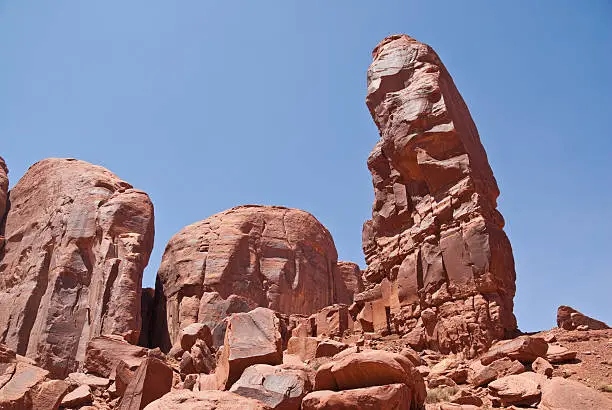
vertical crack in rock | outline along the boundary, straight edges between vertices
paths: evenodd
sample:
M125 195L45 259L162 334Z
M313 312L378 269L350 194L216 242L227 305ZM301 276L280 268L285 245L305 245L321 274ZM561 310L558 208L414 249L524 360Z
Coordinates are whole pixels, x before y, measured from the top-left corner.
M494 341L509 335L516 330L516 321L512 312L515 289L514 263L510 244L503 230L503 219L495 207L499 191L472 118L450 75L432 48L405 35L394 35L383 40L373 51L373 61L368 70L368 90L366 103L381 136L368 159L375 196L371 219L363 226L363 248L368 266L364 274L368 290L379 284L391 289L363 309L376 310L378 305L389 307L395 324L393 331L414 336L410 340L421 340L445 353L462 351L471 356L486 349ZM384 323L374 323L373 328L386 328Z

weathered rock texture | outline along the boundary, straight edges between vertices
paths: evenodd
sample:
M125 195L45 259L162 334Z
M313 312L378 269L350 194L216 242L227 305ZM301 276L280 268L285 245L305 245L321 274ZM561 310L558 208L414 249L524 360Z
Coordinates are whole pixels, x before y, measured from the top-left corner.
M558 327L568 330L594 330L609 329L609 326L605 323L585 315L571 307L562 305L557 309L557 323Z
M84 358L87 343L92 337L102 334L116 334L135 344L138 340L141 324L140 312L142 275L152 249L154 232L153 207L147 195L135 189L104 168L73 159L46 159L32 166L10 193L10 204L3 233L7 241L0 254L0 341L23 355L33 358L55 377L64 377L75 369Z
M373 51L373 62L368 71L368 91L366 103L379 130L381 138L368 158L368 166L372 174L375 193L372 217L363 227L363 246L368 266L364 276L367 280L387 289L371 289L370 296L360 298L363 303L374 303L370 308L382 312L382 325L406 333L416 329L413 339L445 352L465 350L473 355L517 327L513 312L513 298L515 291L515 273L511 246L503 230L504 220L495 207L499 191L472 118L450 75L432 48L405 35L396 35L384 39ZM422 310L431 309L426 321L420 319Z
M2 221L5 214L8 197L7 198L9 181L8 178L8 169L3 158L0 156L0 225ZM1 249L1 243L0 246Z
M167 245L158 274L156 293L156 314L153 344L167 351L175 341L181 328L196 322L207 322L216 316L223 316L221 300L239 297L244 308L257 306L266 307L282 313L310 314L325 306L332 304L337 297L334 283L337 254L332 237L325 227L310 214L304 211L280 207L247 205L233 208L186 227L174 236Z

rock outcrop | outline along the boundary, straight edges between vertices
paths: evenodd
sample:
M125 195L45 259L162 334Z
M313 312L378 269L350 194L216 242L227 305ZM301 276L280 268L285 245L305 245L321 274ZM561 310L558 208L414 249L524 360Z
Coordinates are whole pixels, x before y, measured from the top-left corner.
M224 316L219 312L224 300L238 297L239 303L232 303L240 311L249 310L257 306L266 307L282 313L309 314L333 303L336 299L334 281L337 259L337 254L333 240L326 228L310 214L304 211L282 207L249 205L233 208L186 227L174 236L167 245L158 274L156 292L156 328L153 332L153 345L167 351L176 340L180 329L192 323L201 322L213 325L207 321L217 316L220 321Z
M1 156L0 158L0 225L2 221L5 214L7 204L8 196L7 197L9 184L8 175L8 169L4 160ZM2 246L0 242L0 250Z
M47 159L34 164L10 192L10 203L2 233L6 239L0 257L0 341L15 349L17 353L34 359L54 377L63 377L75 370L84 359L87 343L92 337L103 334L120 335L133 344L138 341L141 325L140 311L142 275L153 245L154 226L153 207L149 197L102 167L71 159Z
M609 329L610 327L605 323L585 315L569 306L560 306L557 311L557 326L566 330L596 330Z
M445 353L462 351L472 357L517 328L513 310L513 298L515 291L515 271L511 246L503 230L504 220L495 207L499 191L472 118L450 75L432 48L405 35L395 35L385 39L373 50L373 61L368 71L368 90L366 103L379 130L381 138L368 158L368 166L372 174L375 197L371 219L363 226L363 247L368 266L363 276L370 283L369 290L355 298L371 312L364 320L373 330L406 333L415 346L427 346Z

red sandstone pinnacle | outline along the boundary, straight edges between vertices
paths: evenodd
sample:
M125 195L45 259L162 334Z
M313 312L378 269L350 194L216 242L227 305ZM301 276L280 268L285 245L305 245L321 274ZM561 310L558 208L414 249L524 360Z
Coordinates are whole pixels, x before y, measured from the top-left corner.
M10 192L10 208L7 212L4 230L0 234L6 238L0 266L0 342L5 343L20 354L33 358L54 377L63 377L75 370L84 359L87 341L102 333L119 335L134 344L138 341L141 324L140 312L142 275L153 245L153 205L145 193L135 189L104 168L73 159L47 159L34 164Z
M230 313L250 310L256 306L266 307L282 313L311 314L340 298L352 300L352 293L359 290L358 278L352 278L347 269L337 270L337 254L331 234L314 216L302 210L271 206L246 205L233 208L186 227L174 236L167 245L158 274L155 326L153 344L166 351L175 343L181 329L193 323L199 322L208 324L216 336L216 326ZM347 284L335 286L335 280L346 280Z
M379 130L381 138L368 158L375 194L372 217L363 227L363 247L368 266L364 276L369 282L387 287L381 297L364 301L375 314L381 308L381 324L370 324L375 329L390 327L404 334L412 331L411 340L422 340L430 347L445 352L466 351L471 357L517 328L512 310L515 291L515 272L511 246L503 230L504 220L496 208L499 191L472 118L450 75L432 48L405 35L396 35L384 39L374 50L372 63L368 71L368 91L366 103ZM427 309L429 313L427 322L421 313Z

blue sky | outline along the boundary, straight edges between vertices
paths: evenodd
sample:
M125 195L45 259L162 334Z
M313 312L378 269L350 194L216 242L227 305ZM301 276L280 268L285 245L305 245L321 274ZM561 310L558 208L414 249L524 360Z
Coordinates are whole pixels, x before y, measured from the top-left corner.
M281 205L309 210L332 232L341 259L364 263L361 248L361 225L370 216L373 193L365 159L379 137L364 103L366 76L373 46L388 34L406 33L436 48L470 108L501 190L499 204L514 251L518 279L514 310L523 331L554 327L557 305L567 304L610 323L612 319L612 138L609 121L612 116L612 3L605 1L514 1L510 2L472 1L205 1L0 1L0 152L9 166L12 186L34 162L47 157L74 157L104 166L151 196L155 206L156 228L155 248L143 282L151 287L166 243L182 227L238 204L257 203Z

